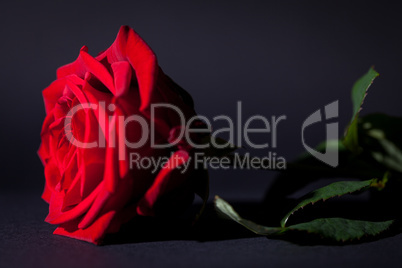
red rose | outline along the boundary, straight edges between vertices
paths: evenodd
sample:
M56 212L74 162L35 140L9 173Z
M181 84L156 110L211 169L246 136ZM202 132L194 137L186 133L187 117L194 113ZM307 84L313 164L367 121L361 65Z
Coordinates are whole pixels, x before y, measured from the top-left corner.
M121 225L137 215L156 215L176 210L176 204L187 204L192 202L196 184L204 180L205 171L191 167L183 173L179 168L190 162L191 147L178 145L162 149L154 148L151 143L151 137L159 144L167 144L172 141L172 135L183 127L183 121L195 116L191 97L168 77L162 71L157 63L156 56L144 41L129 27L123 25L111 47L96 57L89 56L87 46L82 48L76 61L57 69L57 80L43 91L46 115L41 134L42 142L38 152L44 165L46 181L42 198L49 203L49 213L45 221L59 226L54 233L99 244L106 233L117 232ZM132 156L153 159L164 157L169 160L163 168L158 168L156 173L152 173L151 168L141 168L138 164L131 166ZM167 107L152 110L152 104L169 104L177 108L182 116L176 111ZM153 132L147 127L154 125Z

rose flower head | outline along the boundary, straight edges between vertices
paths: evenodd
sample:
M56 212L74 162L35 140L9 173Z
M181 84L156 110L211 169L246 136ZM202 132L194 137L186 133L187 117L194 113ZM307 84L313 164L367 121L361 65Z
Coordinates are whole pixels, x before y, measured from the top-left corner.
M158 65L155 54L136 32L127 26L122 26L114 43L105 51L95 57L89 55L87 46L80 49L78 58L73 62L57 69L57 79L43 91L46 114L41 133L41 143L38 153L43 163L46 181L42 198L49 203L49 213L45 221L58 226L54 233L94 243L99 244L107 233L117 232L122 224L127 222L137 216L155 216L180 212L192 202L198 187L206 184L206 170L189 165L193 151L191 146L183 146L183 135L176 134L179 129L185 131L186 123L196 116L191 96L166 75ZM165 159L161 165L156 166L158 159Z

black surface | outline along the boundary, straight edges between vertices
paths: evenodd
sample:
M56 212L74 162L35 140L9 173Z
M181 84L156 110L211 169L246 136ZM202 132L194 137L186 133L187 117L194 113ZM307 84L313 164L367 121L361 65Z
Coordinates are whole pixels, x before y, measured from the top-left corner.
M36 154L40 141L39 135L44 115L41 91L55 79L55 68L75 60L82 45L87 45L92 56L105 49L113 42L120 25L130 25L141 35L157 54L159 62L165 72L193 95L198 113L211 117L221 114L235 116L236 101L243 100L245 116L259 113L267 117L286 114L288 118L280 130L277 153L290 161L303 150L300 137L300 125L314 111L335 100L339 100L340 134L351 116L350 87L373 64L381 75L372 87L364 104L363 113L380 111L401 116L402 10L397 1L181 1L8 1L0 6L1 58L0 62L1 100L0 162L1 167L0 194L0 267L81 267L95 266L158 267L164 265L178 267L242 267L246 266L267 267L356 267L389 266L400 267L402 235L390 236L381 240L345 246L308 245L256 237L233 225L223 225L214 218L212 210L200 229L147 236L146 231L135 240L99 247L79 241L52 235L55 227L43 222L48 207L40 198L44 179L42 166ZM211 170L211 196L217 194L228 200L244 204L260 204L275 174L258 171L236 170ZM308 140L312 146L325 138L324 128L310 129Z
M175 227L170 232L168 227L162 227L153 233L145 228L137 231L137 241L123 242L102 246L98 246L68 238L52 235L54 227L42 221L46 214L47 207L45 203L37 198L37 193L1 193L0 200L2 207L2 216L0 220L0 267L166 267L310 267L399 267L402 260L401 253L402 234L392 236L376 241L342 246L332 245L301 245L297 243L254 236L236 225L219 223L212 215L207 215L208 221L191 232L183 229L180 233Z

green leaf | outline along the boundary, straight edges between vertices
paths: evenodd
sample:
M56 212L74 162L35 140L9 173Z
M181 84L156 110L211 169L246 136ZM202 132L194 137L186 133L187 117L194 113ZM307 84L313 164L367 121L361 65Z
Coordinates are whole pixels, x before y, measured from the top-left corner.
M217 196L215 198L215 207L219 214L240 224L256 234L267 236L274 236L289 232L306 232L319 235L325 238L343 242L358 239L364 236L375 236L388 229L393 222L394 221L373 222L367 221L353 220L341 218L323 218L314 220L309 222L292 225L288 227L269 227L258 224L243 218L235 211L231 205Z
M368 89L372 83L375 78L379 76L379 72L378 74L373 68L370 68L368 72L358 80L355 83L352 89L353 115L352 120L356 117L361 109L362 105Z
M359 153L361 149L360 149L358 141L357 123L358 119L356 117L355 119L351 121L351 122L348 126L347 130L346 130L344 139L342 141L345 147L347 148L354 153Z
M363 190L369 187L374 180L367 180L365 181L342 181L333 183L312 192L303 197L301 202L295 207L285 215L285 216L281 221L281 226L285 227L286 223L291 215L298 210L310 204L314 204L316 202L320 201L324 201L328 199L333 197L340 196L352 193Z
M402 172L402 118L390 116L383 114L371 114L360 119L359 126L359 140L361 140L361 146L363 149L364 153L369 155L386 168L396 171Z
M333 240L340 242L341 241L343 242L358 239L364 236L373 236L377 235L386 230L390 227L393 222L392 220L388 221L376 222L346 219L342 218L321 218L309 222L297 224L288 227L287 230L300 231L304 231L315 234L320 235L321 237Z
M352 89L352 93L353 113L351 121L348 126L345 132L345 136L343 140L343 144L350 150L355 153L359 153L360 149L358 139L358 130L357 126L358 122L358 116L367 93L368 89L374 80L379 74L371 67L368 72L358 80L355 83Z

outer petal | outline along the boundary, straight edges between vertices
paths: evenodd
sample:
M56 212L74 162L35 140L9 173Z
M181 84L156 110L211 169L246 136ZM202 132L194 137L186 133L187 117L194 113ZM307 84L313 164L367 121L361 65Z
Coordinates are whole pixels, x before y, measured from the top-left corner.
M51 199L52 191L48 185L47 181L45 184L44 190L41 197L42 197L42 199L48 203L49 203Z
M77 228L83 229L87 228L95 222L98 216L108 212L109 211L121 211L123 208L129 201L132 197L133 185L132 179L126 179L122 180L119 180L119 184L115 193L111 193L105 188L101 191L94 202L89 210L82 219Z
M140 110L148 114L151 102L151 98L155 97L154 93L158 71L158 66L156 57L154 53L148 45L141 38L134 30L130 29L128 33L126 48L126 52L127 58L134 70L138 81L140 95L141 97L141 103ZM154 98L152 100L154 103L159 101ZM127 29L128 27L126 28L121 29Z
M85 229L79 229L78 226L79 218L62 224L54 231L54 234L64 236L81 240L89 242L97 245L101 243L104 236L113 218L116 213L115 211L110 211L98 217L92 225Z
M58 79L50 84L48 87L43 90L42 94L43 96L46 113L47 114L49 114L54 108L54 107L61 96L63 96L64 89L66 84L66 79Z
M90 207L102 189L104 183L100 183L97 187L90 195L73 208L69 210L64 212L62 211L63 205L64 194L62 191L58 191L58 189L52 193L52 197L51 197L49 209L49 213L45 221L52 224L58 224L73 220L80 216L86 212L87 212Z
M58 68L57 73L57 78L59 79L69 75L74 74L81 78L84 78L84 76L87 70L86 69L85 65L83 64L83 60L80 54L76 60L75 61L71 63ZM80 51L83 51L88 52L88 48L85 46L83 46Z
M119 171L118 166L119 168L118 151L118 138L113 145L109 143L106 149L104 179L107 190L112 193L116 190L119 178ZM110 122L110 135L116 139L116 133L117 115L115 114Z
M118 34L115 40L111 46L104 52L97 56L96 59L106 64L107 63L111 64L115 62L124 61L126 60L126 47L127 39L129 31L131 31L130 27L126 26L122 26L120 29Z
M170 158L165 167L161 169L155 180L153 184L145 194L143 198L139 201L137 209L137 214L145 216L150 216L154 215L153 207L157 200L166 193L179 186L184 182L187 176L183 174L180 176L171 176L174 171L180 166L189 161L189 154L185 151L176 151Z

